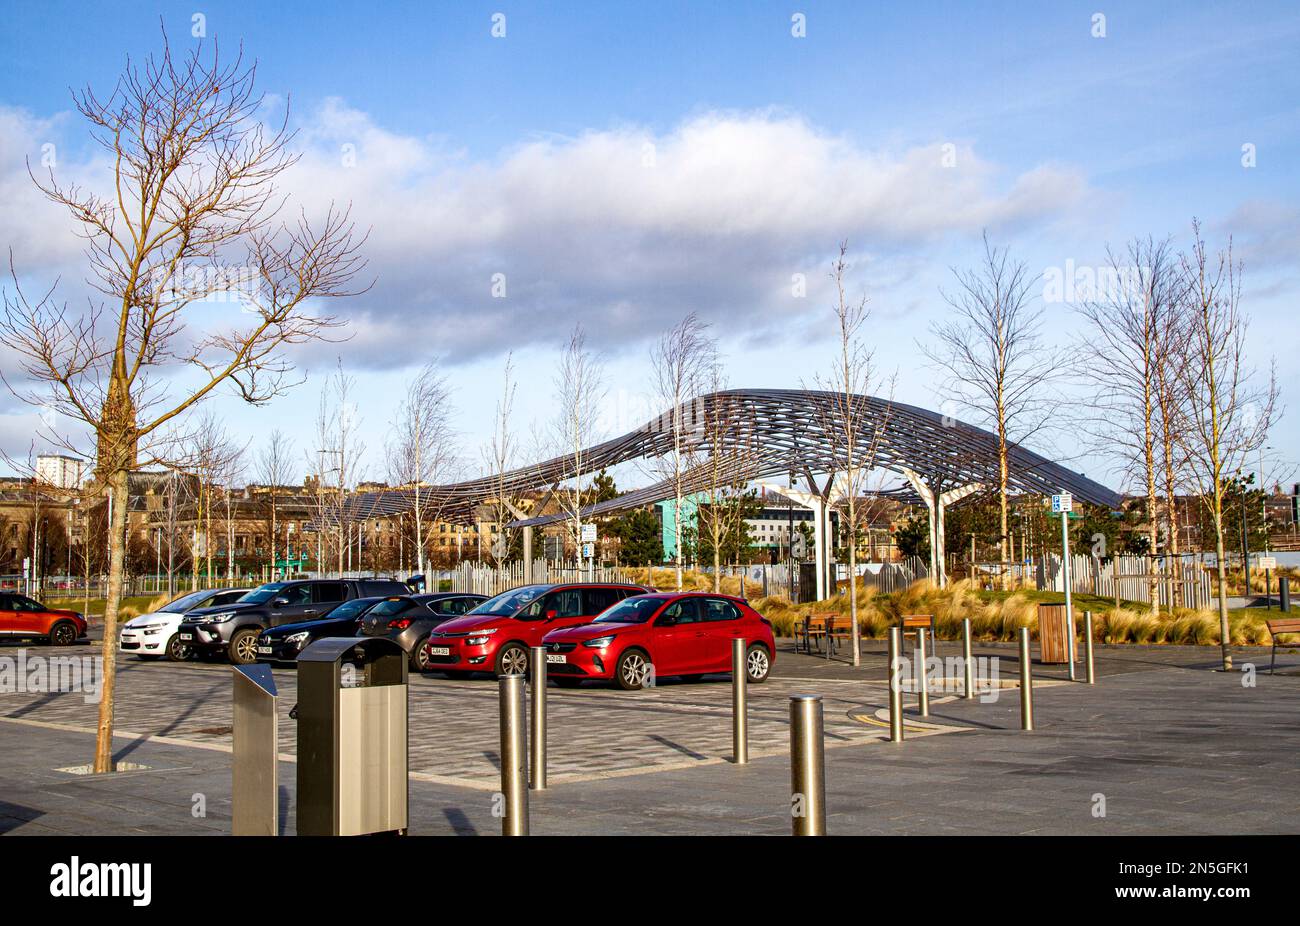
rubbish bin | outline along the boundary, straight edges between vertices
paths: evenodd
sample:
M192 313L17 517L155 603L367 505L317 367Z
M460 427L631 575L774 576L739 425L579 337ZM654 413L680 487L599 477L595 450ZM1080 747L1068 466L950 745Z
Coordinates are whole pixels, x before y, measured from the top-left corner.
M1040 654L1041 662L1045 664L1065 664L1069 662L1069 617L1066 605L1053 605L1039 604L1038 611Z
M317 640L298 656L298 696L297 831L299 835L356 835L387 832L405 833L408 825L408 722L407 655L401 646L388 638L331 637Z

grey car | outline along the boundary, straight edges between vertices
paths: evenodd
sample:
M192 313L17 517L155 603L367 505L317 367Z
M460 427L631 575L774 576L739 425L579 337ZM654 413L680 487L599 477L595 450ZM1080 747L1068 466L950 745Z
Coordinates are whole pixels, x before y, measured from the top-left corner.
M461 593L433 593L389 597L372 606L363 617L357 635L389 637L399 643L409 655L412 671L424 671L428 666L425 644L431 630L442 622L466 613L487 599L484 595Z

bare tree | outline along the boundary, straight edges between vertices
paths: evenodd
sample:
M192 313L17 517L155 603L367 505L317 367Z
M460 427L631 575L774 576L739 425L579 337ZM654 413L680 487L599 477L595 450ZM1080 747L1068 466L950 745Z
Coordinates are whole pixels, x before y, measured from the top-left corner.
M1180 368L1185 398L1186 427L1181 431L1190 473L1207 508L1215 533L1222 662L1224 671L1232 669L1227 601L1224 523L1226 485L1234 474L1249 467L1249 455L1261 448L1278 415L1276 377L1271 371L1266 384L1261 385L1246 359L1245 338L1249 319L1240 311L1241 269L1234 261L1230 240L1227 249L1210 255L1197 221L1193 223L1193 248L1179 260L1184 278L1188 336Z
M931 332L936 343L919 345L928 358L945 374L944 391L959 405L993 428L998 438L1000 527L999 548L1001 562L1007 562L1009 490L1009 444L1026 440L1043 430L1056 403L1051 387L1058 374L1058 355L1041 341L1041 309L1031 307L1033 280L1023 262L1012 261L1008 250L993 247L984 234L984 260L976 270L953 270L959 288L944 297L956 314L953 320L934 325Z
M858 541L864 522L868 522L872 506L867 502L869 477L873 469L878 449L888 423L888 416L872 416L866 407L864 397L874 395L881 385L874 365L874 355L863 342L862 329L869 317L866 295L853 299L846 293L847 257L848 244L843 242L831 273L837 299L833 306L839 338L839 349L833 376L814 378L818 388L830 393L830 401L819 422L830 440L842 510L848 516L843 528L848 548L848 572L853 660L855 666L860 664L856 566Z
M276 577L276 566L279 550L278 496L280 488L288 483L293 476L292 458L293 454L292 443L281 430L277 429L271 432L268 441L259 454L257 465L257 478L266 487L269 512L269 562L268 575L273 581Z
M93 284L105 300L79 316L53 301L53 289L33 304L20 289L5 301L4 338L21 357L23 373L38 385L20 396L84 424L95 443L96 475L115 499L104 639L115 640L124 572L128 474L152 455L150 440L224 385L249 403L264 403L291 386L284 346L320 338L338 322L317 310L321 298L344 296L362 261L347 213L331 211L317 228L302 216L293 227L276 220L275 179L294 162L285 128L268 131L255 116L262 99L254 93L255 68L238 57L228 66L200 47L177 62L165 44L162 53L138 65L129 61L112 95L104 100L88 88L74 96L74 103L114 162L114 189L106 197L55 179L33 180L49 199L67 208L86 241ZM241 292L229 326L204 332L187 329L188 310L210 298L231 294L232 286L224 262L240 250L253 285ZM114 711L115 647L106 646L94 771L112 771L111 743Z
M519 494L511 488L505 477L514 467L517 455L516 438L511 422L517 383L514 379L512 355L508 354L505 362L503 391L496 404L492 437L481 451L495 486L492 507L500 535L499 541L505 556L497 556L493 550L493 559L499 561L508 557L512 538L504 525L521 511Z
M426 575L425 524L431 519L436 520L445 504L447 496L428 493L427 487L445 481L456 454L456 434L452 426L452 408L450 388L434 362L423 366L408 384L406 394L396 411L390 427L391 439L387 448L388 471L393 484L413 490L413 513L418 574Z
M1089 328L1077 354L1080 370L1096 391L1088 396L1090 411L1083 416L1099 446L1122 457L1129 478L1138 480L1143 488L1147 504L1148 585L1152 616L1159 616L1159 577L1157 570L1160 527L1159 505L1162 462L1158 455L1161 426L1161 391L1171 373L1166 333L1178 302L1181 277L1167 242L1148 238L1131 241L1122 257L1108 250L1109 272L1103 275L1094 298L1080 307Z
M650 352L652 372L661 412L657 423L671 435L669 449L656 461L659 475L673 484L676 515L674 519L674 561L677 589L681 591L683 584L682 535L681 514L684 503L684 477L691 463L688 430L699 427L690 402L700 394L701 385L717 366L717 349L715 340L708 336L709 327L692 312L663 335Z
M340 359L321 392L317 421L314 459L316 490L314 502L316 527L318 532L318 568L323 572L326 553L337 562L336 575L343 576L352 547L351 536L358 513L349 508L349 490L364 478L363 463L366 446L360 439L361 422L353 395L356 379L345 372ZM330 542L332 549L325 547L325 530L331 524L336 532Z
M741 536L748 513L744 498L749 483L761 474L760 449L750 418L731 397L719 397L694 416L691 431L682 446L687 466L681 483L695 487L696 559L705 539L712 554L714 592L721 592L722 552L731 539ZM715 358L702 375L700 385L712 394L727 388L721 365ZM681 545L680 528L677 541Z
M551 425L551 441L559 453L570 458L574 477L555 487L555 499L567 517L572 540L581 559L583 488L586 460L583 452L597 440L599 424L600 407L605 395L602 363L586 346L586 335L579 324L572 331L555 376L555 399L558 411Z
M195 513L195 531L201 531L203 539L202 553L206 568L206 582L211 585L214 577L213 561L216 548L213 538L213 516L222 510L218 497L242 465L241 461L246 445L239 445L211 413L205 413L189 434L184 456L171 462L196 477L198 509ZM198 587L198 569L192 571L192 590Z

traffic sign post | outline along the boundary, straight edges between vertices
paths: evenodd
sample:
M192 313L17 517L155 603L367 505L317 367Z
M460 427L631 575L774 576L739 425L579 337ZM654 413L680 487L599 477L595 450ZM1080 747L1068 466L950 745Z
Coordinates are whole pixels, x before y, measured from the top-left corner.
M1062 571L1065 594L1065 603L1069 638L1068 641L1069 678L1075 681L1076 674L1075 670L1076 648L1074 618L1072 608L1072 599L1068 517L1072 511L1072 495L1067 492L1051 496L1052 513L1061 515L1062 533Z

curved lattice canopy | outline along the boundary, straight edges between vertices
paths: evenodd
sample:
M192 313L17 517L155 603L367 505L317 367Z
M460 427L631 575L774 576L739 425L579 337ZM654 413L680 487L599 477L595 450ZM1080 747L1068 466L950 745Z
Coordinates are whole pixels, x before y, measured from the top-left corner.
M686 465L685 491L700 492L724 478L733 483L789 474L828 474L842 470L847 455L844 421L853 421L857 464L902 475L909 469L936 490L968 484L998 485L998 438L987 431L922 408L869 396L854 396L851 404L835 392L785 389L724 390L705 395L630 432L591 447L507 472L452 484L421 487L421 497L446 520L472 521L474 508L497 497L556 487L581 472L584 476L631 461L651 460L679 452ZM1070 493L1084 501L1117 508L1122 497L1108 488L1014 443L1009 453L1009 483L1013 492L1033 494ZM346 515L366 518L399 514L414 508L413 489L393 489L356 495L349 503ZM665 480L588 508L595 515L648 504L676 495L671 481ZM896 489L887 494L916 500L910 489ZM537 524L557 519L551 514L515 524Z

